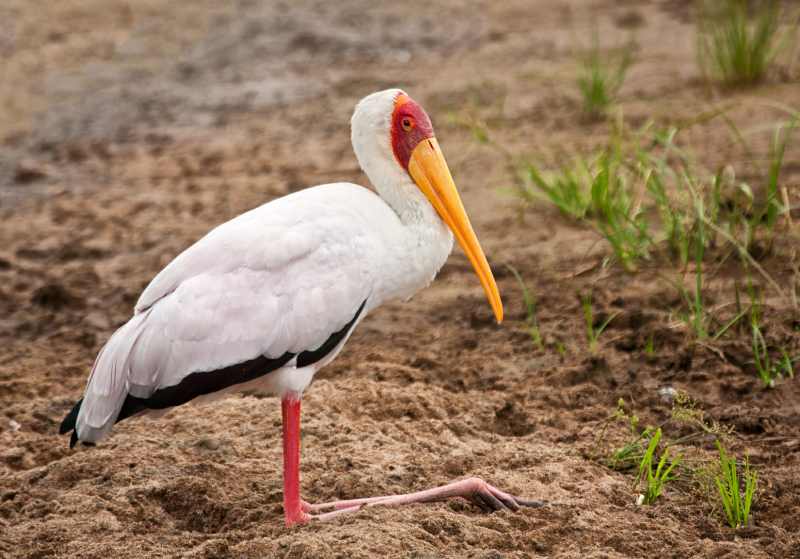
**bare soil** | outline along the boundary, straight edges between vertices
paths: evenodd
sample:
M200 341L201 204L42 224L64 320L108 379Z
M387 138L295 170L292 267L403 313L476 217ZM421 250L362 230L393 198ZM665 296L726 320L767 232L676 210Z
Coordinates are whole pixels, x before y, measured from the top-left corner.
M689 147L710 167L733 162L740 174L758 177L771 135L757 130L782 114L758 98L798 106L798 85L777 74L755 91L721 92L705 86L695 64L692 13L688 2L535 1L430 3L302 2L61 1L5 0L0 7L2 68L0 91L0 469L0 557L519 557L800 557L800 384L793 379L764 390L754 371L747 334L706 345L694 343L674 314L682 303L674 287L661 280L666 262L655 260L636 275L600 265L610 249L591 231L568 222L546 206L520 211L518 202L502 193L514 181L505 161L455 122L467 113L487 121L495 140L514 153L557 157L601 144L609 125L584 121L574 81L576 46L587 44L594 25L608 47L635 36L638 56L620 96L626 122L680 122L718 105L733 102L730 118L751 135L755 153L745 153L722 121L691 130ZM126 321L141 290L158 270L208 229L256 205L306 186L342 179L367 184L350 149L348 124L353 105L363 95L394 84L403 87L429 111L479 236L497 274L508 316L498 327L465 258L457 249L433 285L408 302L388 305L366 318L336 362L320 373L304 398L302 484L305 499L319 501L422 489L473 474L513 493L550 502L545 508L487 514L465 501L365 511L327 523L286 529L282 523L279 401L256 394L235 396L204 406L183 406L159 420L128 420L98 447L70 450L57 424L81 393L94 357L115 328ZM659 389L686 391L709 418L734 428L730 451L748 456L761 477L751 528L735 531L724 525L718 506L691 483L676 483L654 506L636 506L633 473L608 469L602 459L629 436L624 423L607 421L621 397L642 422L682 433ZM772 292L764 307L769 339L797 353L800 316ZM537 295L546 348L537 350L528 336L520 288L503 264L516 266ZM617 313L594 356L587 349L579 293L592 289L599 318ZM710 280L706 294L713 305L729 302L738 267L733 257ZM784 287L792 283L791 261L774 255L761 263ZM796 147L788 152L785 176L796 204L800 172ZM700 456L715 457L708 439L693 448Z

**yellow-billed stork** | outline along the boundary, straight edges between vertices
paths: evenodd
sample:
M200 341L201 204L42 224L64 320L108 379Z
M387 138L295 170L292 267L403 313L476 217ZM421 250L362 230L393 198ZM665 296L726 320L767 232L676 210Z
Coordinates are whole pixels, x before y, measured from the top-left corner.
M374 505L394 505L463 496L490 510L536 504L505 493L475 477L421 492L311 505L299 498L300 398L316 372L336 357L357 324L372 310L388 300L407 299L431 282L451 252L454 235L474 267L498 322L503 319L503 308L494 277L471 226L425 111L402 90L391 89L371 94L359 102L352 117L352 142L358 161L379 194L352 183L335 183L308 188L262 205L218 226L179 255L154 278L138 299L132 318L114 333L96 357L83 397L61 423L60 433L72 432L70 446L79 441L93 443L107 436L116 422L135 415L160 413L175 406L236 390L256 388L277 394L282 398L285 518L287 525L330 517Z

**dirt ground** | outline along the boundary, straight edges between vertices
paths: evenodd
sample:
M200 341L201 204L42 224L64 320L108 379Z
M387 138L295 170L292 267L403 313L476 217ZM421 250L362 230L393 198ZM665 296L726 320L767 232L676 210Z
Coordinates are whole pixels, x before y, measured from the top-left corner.
M798 84L777 77L755 91L721 93L705 87L695 64L692 13L688 2L475 1L370 3L361 1L321 2L67 0L47 3L6 0L0 6L0 141L0 557L474 557L800 557L800 385L794 380L764 390L748 361L746 337L710 347L694 344L673 317L681 299L659 278L656 262L635 275L599 266L608 249L589 229L574 226L545 206L525 210L502 192L513 180L504 160L456 123L460 114L473 114L488 122L495 139L516 154L568 154L600 144L609 126L583 121L574 81L575 51L597 27L602 44L613 46L633 35L638 56L620 96L627 122L681 121L721 103L738 102L729 114L743 130L780 118L779 112L756 97L798 106ZM366 183L349 146L349 118L355 101L374 90L401 85L428 110L487 255L495 269L508 316L498 327L464 255L457 249L432 286L407 303L388 304L365 319L337 360L320 373L304 397L302 491L309 502L422 489L473 474L511 492L551 503L542 508L486 514L464 501L360 512L331 522L287 529L283 526L279 401L259 395L234 396L202 407L183 406L159 420L126 420L98 447L70 449L57 424L79 396L96 353L115 328L126 321L140 292L158 270L209 228L261 203L309 185L340 180ZM637 506L632 473L611 470L599 457L628 436L624 423L602 427L621 397L645 425L668 422L672 407L658 392L669 387L687 392L710 418L735 428L730 450L748 456L761 477L752 527L734 532L723 523L718 509L689 484L676 484L653 506ZM690 132L692 150L710 166L740 160L742 173L755 173L771 134L754 134L748 160L721 121ZM618 312L594 357L587 352L579 293L591 287L600 315ZM539 298L539 318L547 347L537 350L528 337L520 288L503 264L516 266ZM771 336L797 352L800 317L777 298L765 306ZM729 294L734 265L708 285L708 297L722 302ZM789 262L775 257L762 263L779 282L790 282ZM787 154L786 180L800 185L797 148ZM711 442L695 450L713 458ZM654 356L644 350L649 338L656 339Z

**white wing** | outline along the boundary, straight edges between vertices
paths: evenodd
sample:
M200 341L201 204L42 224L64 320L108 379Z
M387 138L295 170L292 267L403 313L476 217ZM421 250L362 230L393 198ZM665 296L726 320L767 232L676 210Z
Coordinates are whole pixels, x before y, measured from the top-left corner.
M351 320L374 289L380 261L387 250L386 237L375 231L377 223L400 226L396 214L374 193L356 185L336 184L307 189L264 205L219 226L173 260L143 291L131 320L114 334L97 358L76 423L80 440L97 440L109 432L128 394L145 399L159 389L174 386L191 373L214 371L262 356L273 358L316 349ZM374 306L368 301L362 315Z

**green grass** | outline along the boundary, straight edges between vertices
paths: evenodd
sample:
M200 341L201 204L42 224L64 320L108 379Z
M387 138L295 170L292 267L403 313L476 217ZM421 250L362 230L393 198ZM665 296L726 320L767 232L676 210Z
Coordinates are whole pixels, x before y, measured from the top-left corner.
M750 512L757 487L757 476L746 459L742 468L726 452L723 445L733 436L733 427L721 423L708 416L684 391L678 391L674 396L671 417L659 426L640 428L638 416L626 409L626 403L620 399L614 412L601 422L597 431L593 457L608 467L620 472L634 472L634 486L639 493L637 504L655 504L664 493L666 486L674 482L682 492L692 491L696 499L707 499L712 507L719 503L727 521L735 528L749 524ZM614 448L609 454L603 443L607 440L607 426L617 422L625 423L630 434L623 446ZM709 459L706 448L708 441L714 441L719 450L718 457ZM673 425L675 437L669 437L668 425ZM682 447L681 455L673 455L673 449Z
M627 45L621 48L618 53L607 53L600 50L597 34L595 33L591 49L581 56L577 84L581 94L583 113L589 118L595 120L604 117L615 101L620 88L623 84L628 70L633 61L633 50L631 45Z
M638 261L649 257L649 249L652 242L646 215L640 211L641 207L629 183L632 179L630 174L622 171L619 167L623 163L619 152L611 151L602 155L599 160L591 187L591 207L595 218L594 223L597 229L610 245L619 263L628 271L636 271Z
M630 432L631 439L621 447L611 451L609 457L603 460L604 464L610 468L619 471L629 470L641 462L645 450L644 441L650 436L652 429L648 427L639 432L639 418L634 414L629 414L625 408L626 404L624 399L620 398L613 413L603 421L597 435L595 443L595 449L600 449L605 439L607 429L610 424L616 421L622 421L626 423ZM599 453L594 457L599 460Z
M534 188L525 190L551 202L556 207L566 216L577 219L583 219L589 210L591 202L591 193L593 180L592 171L592 163L577 157L570 165L563 166L557 173L548 173L533 164L528 165L526 174L529 182Z
M680 203L674 200L668 193L670 186L677 182L666 162L666 155L658 157L639 149L637 155L638 163L643 169L647 169L646 186L661 225L663 239L666 243L672 256L685 266L689 259L689 233L691 222L691 218ZM669 153L676 130L672 129L656 137L655 141Z
M782 206L779 190L779 180L784 161L786 148L790 138L797 125L799 116L795 115L786 125L780 125L776 128L770 150L770 163L766 187L767 193L763 208L756 218L759 222L764 221L771 234L778 220L778 216L789 209Z
M532 341L535 346L540 349L544 349L544 344L539 325L537 313L537 302L536 298L527 286L519 272L513 267L507 264L506 266L512 273L516 279L522 292L524 305L526 310L526 320L528 327L528 331Z
M752 3L745 0L709 0L701 3L698 18L698 44L697 53L700 66L706 75L728 86L746 86L756 84L765 78L769 69L784 46L787 35L781 33L781 10L777 1L771 0Z
M781 368L788 378L794 378L794 373L793 362L800 360L800 356L792 358L789 354L785 349L786 348L781 348Z
M720 423L707 415L684 391L677 391L674 397L671 418L657 427L640 428L638 416L626 409L626 403L620 399L614 412L600 423L596 436L593 457L608 467L621 472L635 472L634 487L640 491L636 504L654 504L663 495L667 485L674 482L681 491L693 490L695 499L708 499L712 507L719 503L727 521L734 528L746 526L750 523L750 513L757 488L757 473L751 469L747 459L741 465L725 451L724 445L733 435L733 427ZM603 444L607 437L607 426L617 422L626 423L629 434L627 441L607 454ZM714 441L718 449L717 457L710 460L705 449L708 441ZM673 424L678 437L670 439L666 427ZM682 447L681 455L674 455L672 449Z
M639 465L637 480L644 483L643 503L649 505L653 504L663 492L665 485L676 477L672 473L681 460L680 456L670 459L670 448L666 447L659 460L655 462L655 452L662 437L662 431L659 427L653 434L642 458Z
M782 186L781 173L784 166L786 150L797 127L799 117L796 113L790 119L775 126L768 157L767 168L764 173L762 188L758 189L745 182L736 183L736 187L742 201L724 215L726 231L742 249L749 251L760 235L763 241L762 252L770 252L781 216L788 215L789 208L785 207L783 193L786 187ZM755 189L764 193L756 199L753 194Z
M738 255L744 268L760 274L773 289L794 306L798 306L794 285L783 287L771 277L751 253L757 239L760 256L771 253L774 239L784 230L778 226L785 221L792 225L787 206L786 186L781 178L789 142L798 122L798 115L794 113L790 119L776 126L768 157L763 168L761 188L756 189L737 179L732 166L721 166L712 174L696 164L688 153L677 146L678 137L685 128L674 127L658 128L649 122L636 131L627 129L617 122L607 143L591 155L574 157L556 171L548 172L534 163L526 163L519 188L526 200L546 200L568 217L593 228L608 244L614 260L628 272L636 272L642 264L656 256L668 256L679 269L678 279L667 280L679 290L685 309L678 313L696 340L717 340L744 316L737 316L730 324L723 324L713 316L705 301L704 292L710 263ZM685 286L686 272L693 274L693 287ZM712 111L705 118L715 118L721 111ZM756 201L753 195L754 190L763 193Z
M612 135L606 146L590 156L576 156L557 170L549 172L532 162L526 163L523 174L524 182L522 190L528 200L538 199L550 202L565 216L591 225L609 244L616 260L627 270L632 272L637 270L638 262L650 258L652 245L655 241L653 226L643 205L648 188L659 180L660 176L649 159L647 168L639 158L645 159L638 143L638 138L628 139L622 130L618 129Z
M628 271L636 271L638 261L649 258L653 241L647 217L641 208L642 192L637 192L635 183L642 181L642 177L632 171L623 156L623 139L616 136L601 152L589 157L575 157L572 161L555 172L546 172L534 163L529 163L525 169L526 187L523 191L530 192L530 197L549 201L565 216L589 223L610 245L617 261Z
M760 327L756 321L751 322L752 336L752 349L757 372L765 387L774 387L776 377L780 376L778 369L771 361L768 348Z
M619 313L610 314L600 325L595 325L595 319L592 304L592 298L591 294L581 295L581 303L584 317L587 341L590 353L595 354L599 346L599 339L602 334L610 323Z
M606 462L606 465L612 469L621 471L629 469L639 462L644 453L643 441L645 441L650 433L650 430L646 430L635 436L635 438L627 442L621 447L613 451L611 455Z
M754 318L751 321L752 343L752 349L755 365L758 375L765 387L770 388L774 388L777 381L786 378L794 378L794 373L792 359L784 348L780 348L781 355L779 359L773 359L760 325L758 320Z
M739 469L735 458L729 456L722 445L717 441L720 472L715 481L722 507L729 526L735 529L748 526L750 519L751 505L757 489L757 473L750 469L749 460L745 459L740 481Z
M763 312L762 295L756 290L751 281L748 281L747 290L750 301L748 312L750 320L751 345L753 356L753 362L759 377L766 388L774 388L777 381L786 378L794 378L793 361L784 347L780 347L780 357L776 359L771 356L775 353L774 348L770 348L764 335L762 326Z
M649 357L655 356L656 350L655 348L654 335L652 332L648 337L645 347L645 354Z
M707 317L703 295L703 266L704 256L707 244L705 222L703 218L705 214L704 200L696 195L694 199L696 213L698 217L696 223L696 233L693 237L692 250L694 258L695 276L694 292L691 296L685 295L691 312L689 324L696 338L703 340L708 336Z

